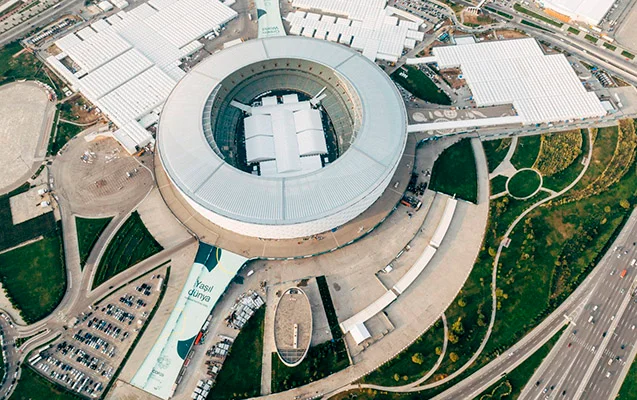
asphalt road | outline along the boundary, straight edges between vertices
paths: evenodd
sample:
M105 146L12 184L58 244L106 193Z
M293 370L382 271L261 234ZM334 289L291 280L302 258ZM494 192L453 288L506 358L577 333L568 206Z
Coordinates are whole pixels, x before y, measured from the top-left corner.
M527 386L519 399L609 399L621 376L621 369L630 365L630 355L637 341L637 303L632 295L637 274L637 266L630 265L637 255L637 229L633 228L628 236L609 252L603 263L600 277L591 289L590 295L582 305L582 310L569 328L567 336L557 344L531 380L532 384ZM627 270L626 276L621 279L620 274L623 269Z

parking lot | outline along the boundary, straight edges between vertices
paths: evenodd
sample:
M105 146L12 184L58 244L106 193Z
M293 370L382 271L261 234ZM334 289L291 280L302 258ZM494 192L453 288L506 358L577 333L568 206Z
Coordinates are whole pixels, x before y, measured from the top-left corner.
M128 349L147 319L160 293L164 275L160 274L143 277L135 282L122 288L69 321L69 328L53 343L30 358L29 362L37 371L67 388L84 396L96 398L102 395L105 388L116 373Z
M396 0L393 6L398 9L408 12L421 18L426 21L426 30L430 30L433 27L445 21L448 17L447 13L444 7L424 0Z

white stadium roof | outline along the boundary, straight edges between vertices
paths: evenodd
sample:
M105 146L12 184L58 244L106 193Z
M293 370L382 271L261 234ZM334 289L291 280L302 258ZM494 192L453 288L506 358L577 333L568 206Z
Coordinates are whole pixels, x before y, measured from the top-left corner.
M603 18L616 0L540 0L540 3L543 7L551 9L567 16L573 19L585 22L596 26Z
M512 103L523 124L533 124L599 117L607 114L594 92L587 92L563 54L545 55L536 41L531 38L477 43L458 46L435 47L432 51L435 60L440 68L459 67L473 95L473 99L478 107Z
M236 232L261 237L298 237L326 231L349 221L369 207L382 193L391 181L406 144L406 112L399 92L388 76L372 62L346 47L333 44L329 42L298 37L276 37L249 41L222 51L204 60L180 81L166 101L159 124L158 147L163 165L172 181L196 210L212 221ZM348 150L332 163L316 171L288 177L269 177L252 175L241 171L222 160L204 137L202 118L204 106L214 88L226 77L241 68L259 62L277 59L298 59L317 63L333 69L344 80L348 82L356 93L362 106L361 126Z
M127 12L121 11L80 30L65 36L55 42L61 53L48 58L47 62L69 81L73 88L80 91L99 108L121 129L117 137L129 151L135 151L135 146L147 144L136 141L136 137L123 138L127 132L140 132L137 128L131 128L130 123L134 123L160 107L176 83L186 73L178 67L181 59L202 47L197 39L235 17L237 13L218 0L151 0ZM73 61L78 70L70 70L60 61L68 57Z

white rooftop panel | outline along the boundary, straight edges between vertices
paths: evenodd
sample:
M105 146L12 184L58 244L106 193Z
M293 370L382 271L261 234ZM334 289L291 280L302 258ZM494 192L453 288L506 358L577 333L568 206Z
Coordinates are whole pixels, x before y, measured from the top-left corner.
M91 26L95 31L99 32L110 27L111 25L104 19L100 19L91 24Z
M76 34L78 36L83 40L85 40L94 35L98 33L89 26L86 27L77 31Z
M113 60L112 62L106 64L80 79L80 90L86 94L89 98L95 99L99 98L151 67L154 64L135 49L131 49Z

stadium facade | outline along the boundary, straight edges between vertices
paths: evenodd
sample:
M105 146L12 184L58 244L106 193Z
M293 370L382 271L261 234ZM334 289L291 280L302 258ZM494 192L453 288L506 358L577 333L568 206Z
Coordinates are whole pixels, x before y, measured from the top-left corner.
M309 236L334 229L350 221L370 207L387 188L403 154L407 137L407 115L400 93L387 75L371 61L346 47L320 40L298 37L274 37L250 41L224 50L208 58L195 67L177 84L164 105L158 132L158 150L162 166L180 195L200 214L214 224L243 235L262 238L285 239Z

